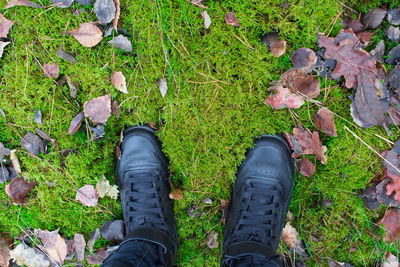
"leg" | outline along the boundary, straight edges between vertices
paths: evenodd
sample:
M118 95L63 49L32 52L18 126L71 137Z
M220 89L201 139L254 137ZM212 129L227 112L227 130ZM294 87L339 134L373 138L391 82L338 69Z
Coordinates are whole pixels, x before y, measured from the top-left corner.
M146 126L133 126L124 131L123 141L120 147L121 155L117 162L116 175L120 193L122 208L127 234L125 241L121 244L119 249L105 261L104 266L114 266L112 262L126 266L155 266L159 264L170 267L174 264L177 252L177 232L174 217L172 203L168 195L170 191L168 180L168 162L161 150L161 146L153 130ZM137 263L143 259L143 265Z
M231 210L226 225L223 247L223 253L222 266L279 266L277 251L293 187L294 173L294 164L289 146L284 138L280 136L265 135L255 140L255 147L248 152L244 161L238 171L231 204Z

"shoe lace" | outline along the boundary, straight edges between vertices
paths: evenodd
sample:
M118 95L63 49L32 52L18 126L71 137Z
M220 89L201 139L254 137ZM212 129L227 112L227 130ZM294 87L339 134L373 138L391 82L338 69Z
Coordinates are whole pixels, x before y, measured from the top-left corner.
M233 232L233 238L238 241L245 239L263 243L268 246L271 246L280 236L276 236L277 230L278 218L281 207L280 208L281 193L280 188L275 184L269 184L252 181L244 187L241 201L245 202L242 209L239 212L239 220L237 225Z
M133 174L131 173L127 179L128 183L129 189L126 193L127 200L126 205L126 209L129 222L133 223L136 225L145 225L168 230L166 224L165 217L163 214L163 209L160 202L162 201L160 192L161 188L162 179L160 176L153 173L147 173Z

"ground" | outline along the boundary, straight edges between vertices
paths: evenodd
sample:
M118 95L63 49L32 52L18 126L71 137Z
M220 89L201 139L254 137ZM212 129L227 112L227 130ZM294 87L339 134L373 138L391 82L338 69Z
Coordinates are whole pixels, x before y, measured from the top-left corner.
M122 218L120 202L107 198L101 199L97 208L88 208L75 201L76 189L88 184L95 184L103 175L115 184L114 168L116 160L113 152L121 131L129 125L150 122L156 123L164 151L169 158L173 184L184 191L184 198L174 203L179 236L178 266L219 266L224 225L221 220L220 199L229 199L235 178L235 171L244 157L245 151L252 146L252 138L265 133L290 132L299 123L312 130L312 115L319 108L310 102L297 110L274 110L264 104L272 82L291 67L290 54L300 47L316 48L317 32L325 32L333 21L332 35L341 30L340 19L334 20L341 11L351 15L350 7L361 12L380 5L379 0L371 3L332 0L264 1L247 0L205 1L212 23L208 31L204 29L199 7L185 0L140 0L136 1L121 1L121 16L119 25L129 33L134 46L134 53L124 53L106 44L110 37L93 48L82 47L73 37L61 34L68 29L76 28L80 23L96 20L91 5L78 15L73 15L75 10L83 8L77 4L67 9L52 8L44 10L22 7L5 10L1 13L15 22L11 34L13 42L6 48L1 63L0 105L7 117L7 123L0 117L0 141L10 148L17 149L24 177L36 180L38 185L31 195L28 205L13 205L0 184L0 230L15 237L28 227L52 230L59 229L63 237L70 238L78 232L87 236L105 221ZM326 166L317 162L316 174L309 179L298 174L290 206L293 222L305 244L309 256L308 265L325 264L328 258L348 262L357 266L374 265L383 257L386 250L395 252L399 249L384 242L382 232L375 224L386 208L373 212L366 209L358 194L374 176L378 175L382 168L382 161L348 131L347 127L378 151L389 148L389 144L373 134L378 134L394 141L399 137L399 131L393 127L393 134L389 138L381 127L363 130L353 124L349 109L351 91L338 87L323 92L318 100L341 117L335 117L339 137L323 137L323 142L328 148ZM44 78L40 64L59 61L60 73L70 76L78 85L78 101L81 105L91 99L108 93L121 104L121 117L112 116L107 122L105 139L89 143L86 131L79 131L73 135L68 134L69 122L81 110L69 95L67 86L57 86L52 79ZM28 131L33 132L37 126L58 141L58 147L49 146L48 153L33 157L20 147L19 140ZM286 54L276 59L260 41L261 35L276 30L288 44ZM120 70L127 78L129 94L123 94L114 89L109 78L113 72ZM57 57L56 52L61 47L75 54L79 64L72 64ZM205 243L206 237L211 230L217 231L220 247L211 250ZM233 10L242 27L229 26L225 22L225 14ZM167 78L169 88L166 97L162 98L157 83L158 78ZM199 218L188 217L187 210L194 206L205 213ZM43 111L43 124L38 126L33 121L35 108ZM61 150L72 148L76 151L64 158ZM212 206L201 203L206 196L213 200ZM58 181L55 187L49 188L46 182ZM335 84L321 80L324 88ZM287 249L282 243L280 251L289 254ZM103 240L97 247L108 244ZM397 1L385 1L395 5ZM41 1L47 6L51 2ZM329 208L324 204L331 201Z

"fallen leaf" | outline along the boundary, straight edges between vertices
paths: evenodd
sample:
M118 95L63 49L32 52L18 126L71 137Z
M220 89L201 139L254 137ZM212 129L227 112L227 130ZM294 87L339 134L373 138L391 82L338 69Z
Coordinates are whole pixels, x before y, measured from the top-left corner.
M289 222L288 221L282 231L281 235L281 239L284 243L284 244L288 246L289 248L294 249L298 246L301 241L299 238L299 235L297 231L294 227L291 226Z
M7 9L16 6L24 6L38 8L43 8L45 7L36 4L30 1L26 0L10 0L4 8L5 9Z
M387 192L387 186L393 181L390 179L386 178L381 182L376 185L376 201L377 199L378 203L383 204L389 206L400 208L400 202L394 199L394 195L392 194L388 195Z
M111 95L108 94L103 96L99 97L87 102L85 102L84 107L84 115L89 118L93 123L94 125L101 124L105 124L110 116L111 116Z
M320 94L320 84L319 80L315 77L307 74L305 70L300 68L300 69L291 68L288 71L281 75L280 79L282 86L289 89L290 91L298 93L302 96L306 96L310 98L317 98Z
M207 205L212 205L213 203L213 201L208 197L207 197L203 199L202 202Z
M91 130L92 134L92 140L98 140L102 139L105 135L105 129L103 124L98 124L94 127L90 127L89 125L89 129Z
M50 263L45 254L44 254L40 251L37 249L29 247L23 243L19 243L14 249L10 251L10 255L13 260L20 266L25 266L34 267L32 266L38 267L36 266L45 267L50 266Z
M58 49L57 52L57 56L58 56L63 59L69 62L74 63L78 63L78 62L73 55L67 52L62 49Z
M11 249L13 245L13 240L10 238L4 233L0 232L0 266L5 267L9 266L9 260L11 259L10 252Z
M224 223L225 223L228 217L229 206L230 204L230 200L224 199L220 199L221 205L220 207L222 212L222 218L221 218Z
M120 15L120 1L118 0L113 0L115 5L116 10L115 15L115 19L113 21L113 26L116 31L119 29L117 28Z
M217 248L218 248L218 233L217 233L214 231L210 231L207 236L207 238L206 243L208 247L212 249Z
M385 260L382 267L398 267L400 266L400 262L398 258L392 254L393 253L388 252Z
M278 92L274 95L272 95L268 96L265 103L275 109L290 108L296 109L301 107L304 103L304 101L303 97L291 92L288 88L283 87L282 84L279 83L269 89Z
M128 92L127 90L126 79L122 72L118 71L116 73L115 71L111 77L111 81L115 88L121 92L127 94Z
M390 209L386 211L383 217L378 223L383 225L386 231L386 236L385 234L384 240L388 242L392 242L399 238L400 234L400 209L395 208L397 209Z
M42 138L47 141L49 141L55 146L53 147L57 147L57 143L56 140L53 139L49 136L43 131L39 129L36 128L35 130L38 135Z
M70 124L69 129L69 134L71 135L75 133L80 127L84 116L82 112L78 114L73 118L73 119Z
M317 57L315 53L311 49L307 48L299 48L292 54L291 58L294 68L298 69L297 68L305 70L306 72L310 72L315 68L317 61Z
M9 43L10 45L10 42L6 42L0 41L0 58L2 58L5 46L6 47Z
M158 82L159 89L161 93L162 97L165 97L168 89L168 87L166 79L162 78L160 79L158 79L157 84Z
M385 45L383 40L382 39L370 53L376 60L377 61L382 63L384 61L383 58L383 57L385 53Z
M384 9L380 8L376 8L376 9L371 10L366 14L362 17L362 21L363 25L367 28L374 29L378 28L381 24L387 13L388 12Z
M399 42L400 36L400 31L399 27L395 27L391 25L390 25L384 32L387 37L392 41L395 42Z
M66 32L65 34L72 35L79 43L85 47L92 47L96 45L103 39L102 35L102 31L96 26L91 23L82 23L79 28L74 29Z
M117 100L113 100L111 104L111 110L114 115L118 118L120 115L120 113L119 104Z
M336 62L334 59L330 58L326 58L324 54L325 49L323 48L316 52L317 58L317 62L315 67L314 70L317 74L317 75L322 77L326 79L326 78L333 79L332 74L332 73L336 67Z
M210 26L212 22L210 17L208 13L207 12L207 11L202 10L201 13L202 19L203 17L204 25L205 29L208 29Z
M0 115L4 118L2 119L6 120L6 116L3 110L0 108Z
M16 153L16 150L11 150L10 153L10 160L12 164L13 168L16 173L16 174L20 174L21 172L20 164Z
M35 236L41 239L43 246L45 249L49 249L55 246L56 242L57 242L57 238L59 230L58 229L53 231L44 230L38 229L34 229L34 232Z
M67 255L68 250L67 245L64 239L58 234L56 238L56 241L53 247L49 248L45 248L45 250L47 254L51 261L58 263L61 267Z
M308 129L293 128L293 136L299 144L301 147L302 151L299 155L307 155L314 154L318 160L320 160L322 164L326 164L327 160L327 156L326 158L325 153L327 151L327 147L322 145L322 143L320 140L318 132L314 130L312 134ZM296 153L295 157L299 156Z
M98 196L95 189L93 185L85 185L77 191L76 198L76 200L85 206L90 206L94 207L98 205Z
M177 189L173 190L173 191L169 193L169 198L172 199L179 200L183 199L183 191L180 189Z
M235 16L235 12L230 12L226 14L225 19L226 24L233 26L235 26L240 27L241 25L238 20Z
M365 26L361 23L360 19L355 19L347 18L342 21L342 23L345 29L352 29L354 33L357 33L362 31L364 27Z
M395 67L390 70L388 77L388 81L389 85L397 92L398 95L400 92L400 67L398 66Z
M78 263L82 263L85 257L85 248L86 244L84 236L82 234L76 233L74 236L74 246L76 254L76 258Z
M334 120L334 113L325 107L321 107L318 111L314 119L314 123L317 128L327 135L330 136L336 137L337 136L337 132L336 127Z
M393 8L388 10L387 19L389 23L395 26L396 26L400 25L400 8Z
M110 185L109 181L105 179L104 175L103 177L104 178L97 182L96 187L96 191L99 197L102 198L106 196L108 196L113 199L117 199L118 197L119 190L117 185Z
M385 63L392 65L396 65L400 63L400 45L399 45L395 47L388 53L386 60L385 58Z
M46 77L57 78L59 75L59 67L57 62L56 62L52 64L48 63L44 64L43 67L44 77Z
M367 31L362 31L364 32L360 32L355 35L359 38L359 39L362 45L363 46L365 47L369 45L370 40L373 38L374 35L375 34Z
M9 180L10 179L10 175L8 169L5 167L0 166L0 184L2 184Z
M116 8L115 4L113 0L97 0L94 5L94 12L96 13L97 17L103 24L107 24L111 22L111 21L115 19L116 12Z
M75 255L75 251L74 242L73 240L66 240L67 248L67 255L65 260L68 261L72 261L72 259L73 259Z
M7 38L9 31L14 23L13 21L9 20L6 18L0 13L0 38Z
M107 251L103 249L99 249L94 253L90 254L86 259L89 264L101 265L103 262L108 256L109 255Z
M49 1L57 7L62 8L67 8L71 6L74 1L75 0L51 0Z
M394 194L393 198L397 201L400 202L400 172L397 170L400 169L400 140L398 140L392 148L391 150L387 151L384 153L382 153L385 159L384 163L385 169L386 178L387 177L390 179L386 187L386 195L390 196L393 192Z
M93 2L94 4L94 0L77 0L75 1L82 5L86 7L87 6L92 4Z
M10 155L10 150L6 148L3 144L3 143L0 142L0 164L3 161L4 157Z
M38 136L34 134L28 132L20 141L21 146L28 152L34 155L38 155L40 153L45 153L46 151L46 142L44 141Z
M124 240L125 236L125 225L124 221L120 220L116 220L112 221L107 221L101 225L101 234L104 239L113 243L118 244Z
M307 177L311 177L314 173L315 171L315 167L313 163L306 158L303 158L297 161L296 162L296 168L299 170L300 174L301 174Z
M66 76L65 78L67 82L68 88L69 86L70 96L75 99L76 99L77 95L77 88L75 84L75 82L74 84L69 76Z
M339 262L332 260L328 260L328 267L354 267L354 266L348 263L344 262Z
M42 124L42 113L40 109L36 109L35 111L34 122L38 124Z
M277 58L284 54L286 50L286 41L281 39L277 33L269 33L262 37L262 42L266 44L269 48L270 49L272 54Z
M133 51L132 47L132 43L130 42L128 38L122 35L118 35L118 36L107 42L109 44L116 48L126 52L131 52Z
M5 187L6 194L10 197L15 204L23 204L27 202L27 196L33 189L37 184L37 182L32 180L30 181L26 180L22 177L18 177L14 179L8 184Z
M90 252L92 252L94 247L95 242L99 240L100 236L100 229L98 228L96 228L95 231L94 231L91 233L88 241L87 244L88 247Z

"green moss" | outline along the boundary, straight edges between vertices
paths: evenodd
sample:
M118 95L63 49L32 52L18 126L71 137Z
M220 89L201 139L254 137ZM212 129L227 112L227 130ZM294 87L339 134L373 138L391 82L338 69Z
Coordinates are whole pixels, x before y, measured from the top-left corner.
M224 231L218 199L229 199L237 168L244 157L245 151L252 146L252 138L265 133L290 132L298 122L312 129L312 116L318 107L309 103L295 111L297 118L286 110L273 110L264 104L271 83L291 66L289 55L299 47L316 48L317 33L325 31L343 7L337 0L259 1L209 1L205 3L212 22L210 29L204 29L199 7L183 0L173 1L156 1L141 0L122 3L120 25L129 32L135 50L135 54L127 54L112 48L104 41L94 48L84 48L70 36L60 34L66 30L76 28L80 23L96 19L89 6L78 16L71 16L80 6L75 4L69 9L51 9L46 11L22 7L10 9L3 12L6 17L15 21L11 34L14 42L7 47L1 62L0 104L7 116L8 124L0 119L0 141L10 148L16 148L25 176L39 182L32 194L30 202L24 206L13 206L4 191L0 189L0 230L16 236L27 227L53 230L59 228L64 237L71 238L77 231L87 236L106 220L122 217L119 201L101 199L97 208L86 208L74 200L77 189L86 184L95 184L103 173L114 183L114 146L118 143L120 133L126 126L150 121L159 124L164 152L168 155L174 184L183 186L185 194L184 199L174 203L179 234L178 266L219 266L220 249L209 249L205 243L207 234L212 230L216 231L221 245ZM370 212L356 195L381 168L381 160L346 130L346 126L379 152L390 146L373 134L386 135L380 127L362 131L353 125L349 110L350 91L336 87L317 99L342 118L336 117L338 138L321 137L328 148L328 164L317 163L317 171L312 178L298 177L290 208L294 216L294 223L306 244L311 266L326 257L359 265L371 265L381 258L385 249L395 251L397 247L391 247L383 241L381 233L374 224L384 211ZM81 109L69 96L67 86L58 86L50 79L44 78L39 63L59 61L60 72L71 77L78 85L78 101L81 105L92 98L109 93L121 103L121 118L112 116L106 124L106 138L96 143L89 142L85 131L68 136L68 127L71 120ZM33 158L20 149L19 140L27 131L33 131L37 126L58 140L58 148L50 147L48 154ZM260 35L276 30L288 43L287 53L277 60L260 41ZM123 95L112 87L109 77L116 70L122 71L127 78L129 94ZM72 64L57 57L56 50L61 47L75 54L80 64ZM240 28L226 25L224 17L229 11L234 11L241 24ZM162 98L158 90L157 79L167 77L169 88L166 98ZM187 210L196 204L204 214L199 219L188 217ZM43 125L34 125L34 110L38 107L44 112ZM364 11L380 4L376 1L369 3L361 2L353 8ZM61 149L73 148L77 151L64 158L60 155ZM205 197L211 197L215 203L208 207L200 201ZM322 198L333 202L327 209L321 206ZM57 181L56 187L48 188L45 181ZM332 29L333 36L341 29L337 22ZM399 135L396 129L389 140L396 140ZM350 247L356 246L356 252L350 252Z

